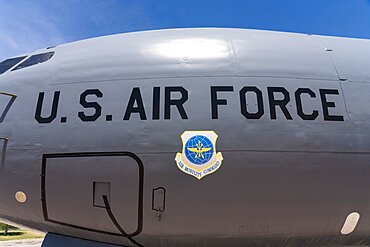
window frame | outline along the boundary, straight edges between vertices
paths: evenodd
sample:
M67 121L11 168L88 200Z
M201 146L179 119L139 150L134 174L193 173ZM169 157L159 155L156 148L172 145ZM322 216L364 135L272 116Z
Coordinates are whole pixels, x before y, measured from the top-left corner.
M17 64L17 66L16 67L11 69L11 71L14 71L26 68L39 64L46 62L53 58L55 54L55 51L49 51L51 52L47 52L36 54L30 55L27 59L22 61L21 63ZM38 62L34 63L30 62L32 58L33 59L34 59L39 56L43 56L46 55L51 55L45 60L40 59ZM28 63L30 64L27 64Z
M2 71L0 66L0 74L1 75L8 72L8 71L12 71L13 67L14 68L25 61L30 56L26 55L25 56L21 56L9 58L6 59L1 62L0 61L0 65L6 62L7 61L16 60L18 61L7 68L3 71Z

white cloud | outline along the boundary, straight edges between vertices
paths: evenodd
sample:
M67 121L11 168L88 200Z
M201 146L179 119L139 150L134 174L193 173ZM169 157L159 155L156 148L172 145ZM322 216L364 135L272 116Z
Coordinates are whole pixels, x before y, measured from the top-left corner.
M63 34L59 31L54 22L44 12L48 10L43 6L34 5L30 2L22 1L0 1L0 58L1 60L9 56L12 56L42 48L64 42Z
M109 34L152 28L152 22L146 14L146 6L143 2L119 0L63 0L59 1L53 0L35 0L31 1L13 0L0 0L0 61L10 56L14 56L51 46L76 40Z

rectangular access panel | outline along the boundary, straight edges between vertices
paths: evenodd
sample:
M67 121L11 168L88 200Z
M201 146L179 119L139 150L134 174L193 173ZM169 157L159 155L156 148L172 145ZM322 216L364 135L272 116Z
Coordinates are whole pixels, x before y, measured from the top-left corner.
M133 236L139 234L142 228L143 207L142 203L143 189L143 166L139 158L135 155L131 153L121 152L115 152L103 153L91 152L89 153L49 154L44 154L42 168L42 189L43 211L45 220L51 222L74 228L106 234L112 235L123 236L107 211L110 211L120 226L128 236Z

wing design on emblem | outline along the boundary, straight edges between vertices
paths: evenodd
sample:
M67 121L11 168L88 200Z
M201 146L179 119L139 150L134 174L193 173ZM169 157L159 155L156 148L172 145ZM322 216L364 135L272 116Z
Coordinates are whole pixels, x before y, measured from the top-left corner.
M203 148L203 144L199 141L197 145L196 143L196 148L186 148L191 152L197 153L196 154L195 158L197 158L202 157L204 160L204 156L203 153L211 150L213 148Z

